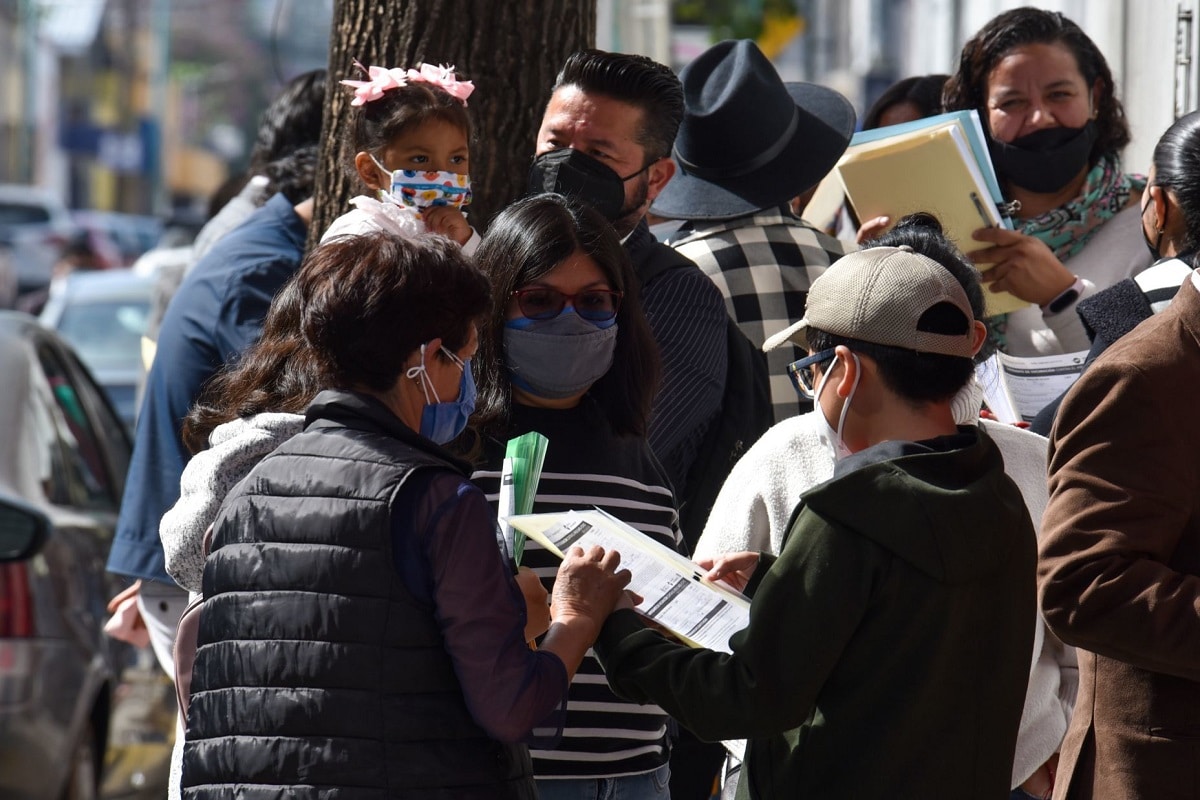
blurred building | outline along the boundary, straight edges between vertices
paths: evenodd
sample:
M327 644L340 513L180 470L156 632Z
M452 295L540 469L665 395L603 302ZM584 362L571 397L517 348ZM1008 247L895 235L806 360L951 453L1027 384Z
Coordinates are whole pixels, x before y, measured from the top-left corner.
M1099 46L1111 68L1133 132L1133 141L1124 155L1130 170L1145 170L1157 137L1179 116L1197 108L1200 0L677 0L673 5L678 22L680 8L692 8L694 16L707 17L707 25L676 25L672 30L672 59L679 68L712 42L732 34L755 37L786 80L807 80L833 87L851 99L861 115L892 82L911 75L954 72L963 43L997 13L1026 4L1061 12L1079 24ZM759 17L747 24L745 11L755 10ZM634 19L652 19L656 16L643 10ZM608 0L613 5L627 5L637 0ZM657 4L652 0L641 0L640 6ZM617 42L636 41L627 36Z
M49 0L0 0L0 182L33 183L58 191L70 207L161 214L201 208L231 170L244 166L262 108L284 82L299 72L326 64L331 0Z
M305 70L325 65L333 0L0 0L0 182L35 183L58 191L71 207L163 214L173 209L200 208L228 172L244 166L260 111L286 80ZM643 54L679 68L722 37L754 37L787 80L809 80L844 92L862 113L886 86L908 75L953 71L962 43L997 12L1023 4L1023 0L597 0L597 47ZM1133 169L1148 162L1153 142L1178 115L1197 107L1197 24L1200 0L1034 0L1034 5L1064 12L1095 38L1112 67L1135 137L1125 156Z
M832 24L817 23L825 33L799 46L817 50L802 61L807 79L828 82L849 95L861 112L893 81L912 75L954 72L962 44L999 12L1025 5L1059 11L1077 23L1095 41L1111 67L1119 96L1124 103L1134 139L1124 155L1129 170L1146 170L1156 138L1179 116L1197 107L1197 18L1200 13L1198 0L938 0L808 0L804 4L815 20L833 20Z

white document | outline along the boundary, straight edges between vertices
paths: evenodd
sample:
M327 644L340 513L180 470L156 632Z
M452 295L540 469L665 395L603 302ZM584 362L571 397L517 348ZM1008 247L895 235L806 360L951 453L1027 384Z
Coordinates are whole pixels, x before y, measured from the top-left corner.
M621 554L620 568L629 569L633 577L628 588L644 598L637 611L670 631L690 645L730 653L729 637L748 625L750 602L746 597L726 586L706 580L701 569L691 561L601 510L546 514L516 515L505 521L560 557L573 546L598 546Z
M1000 353L996 354L1000 377L1015 410L1022 420L1031 421L1043 408L1056 399L1076 381L1082 372L1087 355L1087 350L1071 353L1037 357L1018 357ZM989 391L985 383L985 394Z
M1000 423L1013 424L1021 420L1013 398L1009 392L997 354L994 354L975 368L975 378L983 391L985 404Z
M516 505L513 459L505 457L502 461L502 467L498 498L498 522L503 542L502 553L508 559L514 559L516 554L515 550L514 531L508 523L507 518L515 513Z

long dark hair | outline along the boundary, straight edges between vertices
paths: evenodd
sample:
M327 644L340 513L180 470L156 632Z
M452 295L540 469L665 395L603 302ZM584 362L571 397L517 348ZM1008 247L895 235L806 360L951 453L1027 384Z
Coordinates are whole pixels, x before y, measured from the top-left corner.
M299 294L294 279L286 282L274 299L266 316L261 337L239 360L225 367L209 381L184 421L182 434L185 445L193 454L207 448L212 431L223 423L265 412L301 413L321 387L315 361L301 334Z
M1178 119L1160 138L1153 151L1154 184L1170 191L1174 199L1174 203L1183 214L1186 230L1179 249L1183 253L1193 254L1193 267L1197 261L1196 254L1200 246L1200 111L1194 111Z
M496 302L479 335L479 349L474 361L478 398L472 425L483 434L501 434L507 426L511 401L511 385L503 350L503 338L509 299L514 291L544 276L577 251L595 260L613 289L625 293L616 320L618 328L613 365L588 391L602 408L615 432L643 436L658 381L660 369L657 347L641 308L638 285L629 259L609 222L590 207L555 194L543 194L521 200L504 210L492 224L475 256L478 264L491 281Z
M1090 91L1096 80L1100 80L1100 98L1097 106L1095 123L1098 134L1088 161L1093 165L1102 157L1116 154L1128 144L1131 136L1122 105L1116 97L1113 77L1108 64L1096 45L1077 24L1059 13L1024 6L1001 14L991 20L963 47L957 71L945 85L942 104L947 111L974 109L979 110L986 131L987 79L1002 58L1017 47L1032 44L1063 44L1071 51Z
M291 80L263 112L249 164L249 174L264 174L270 179L266 194L283 193L294 205L313 195L327 82L327 70L319 69L302 74Z

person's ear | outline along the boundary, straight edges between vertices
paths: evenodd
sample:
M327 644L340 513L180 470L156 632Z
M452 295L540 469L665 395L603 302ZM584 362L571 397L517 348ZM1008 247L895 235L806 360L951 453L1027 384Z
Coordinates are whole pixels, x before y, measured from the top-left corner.
M973 343L972 348L972 356L976 355L980 350L986 341L988 334L988 329L986 324L976 319L972 324Z
M1149 188L1150 205L1153 205L1154 217L1154 225L1156 232L1161 233L1164 231L1168 214L1168 206L1170 202L1170 198L1167 192L1162 186L1154 185Z
M676 167L672 159L664 157L650 165L647 170L648 176L647 200L652 202L661 192L675 173Z
M380 169L375 163L370 154L366 152L360 152L355 155L354 163L355 169L360 178L370 189L378 191L383 189Z
M1090 118L1094 120L1098 118L1099 110L1099 106L1103 95L1104 83L1102 79L1098 77L1094 82L1090 90L1091 108Z
M862 368L859 360L855 358L849 348L843 345L839 345L834 349L838 359L842 365L842 372L834 387L835 394L844 399L848 398L853 391L859 378L859 372ZM835 365L831 364L829 369L833 369Z

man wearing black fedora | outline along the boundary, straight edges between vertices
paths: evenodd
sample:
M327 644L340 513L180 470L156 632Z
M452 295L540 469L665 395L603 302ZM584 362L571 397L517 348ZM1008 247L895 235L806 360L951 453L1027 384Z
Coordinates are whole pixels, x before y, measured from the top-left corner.
M672 151L677 173L652 204L653 215L685 221L667 243L696 263L722 291L730 314L748 338L758 345L802 316L809 286L831 263L855 246L824 234L792 213L790 200L816 187L844 153L855 126L855 113L849 101L834 90L808 83L785 83L752 40L728 40L709 48L681 71L686 111ZM790 346L768 354L775 422L802 411L786 374L787 365L803 355Z

